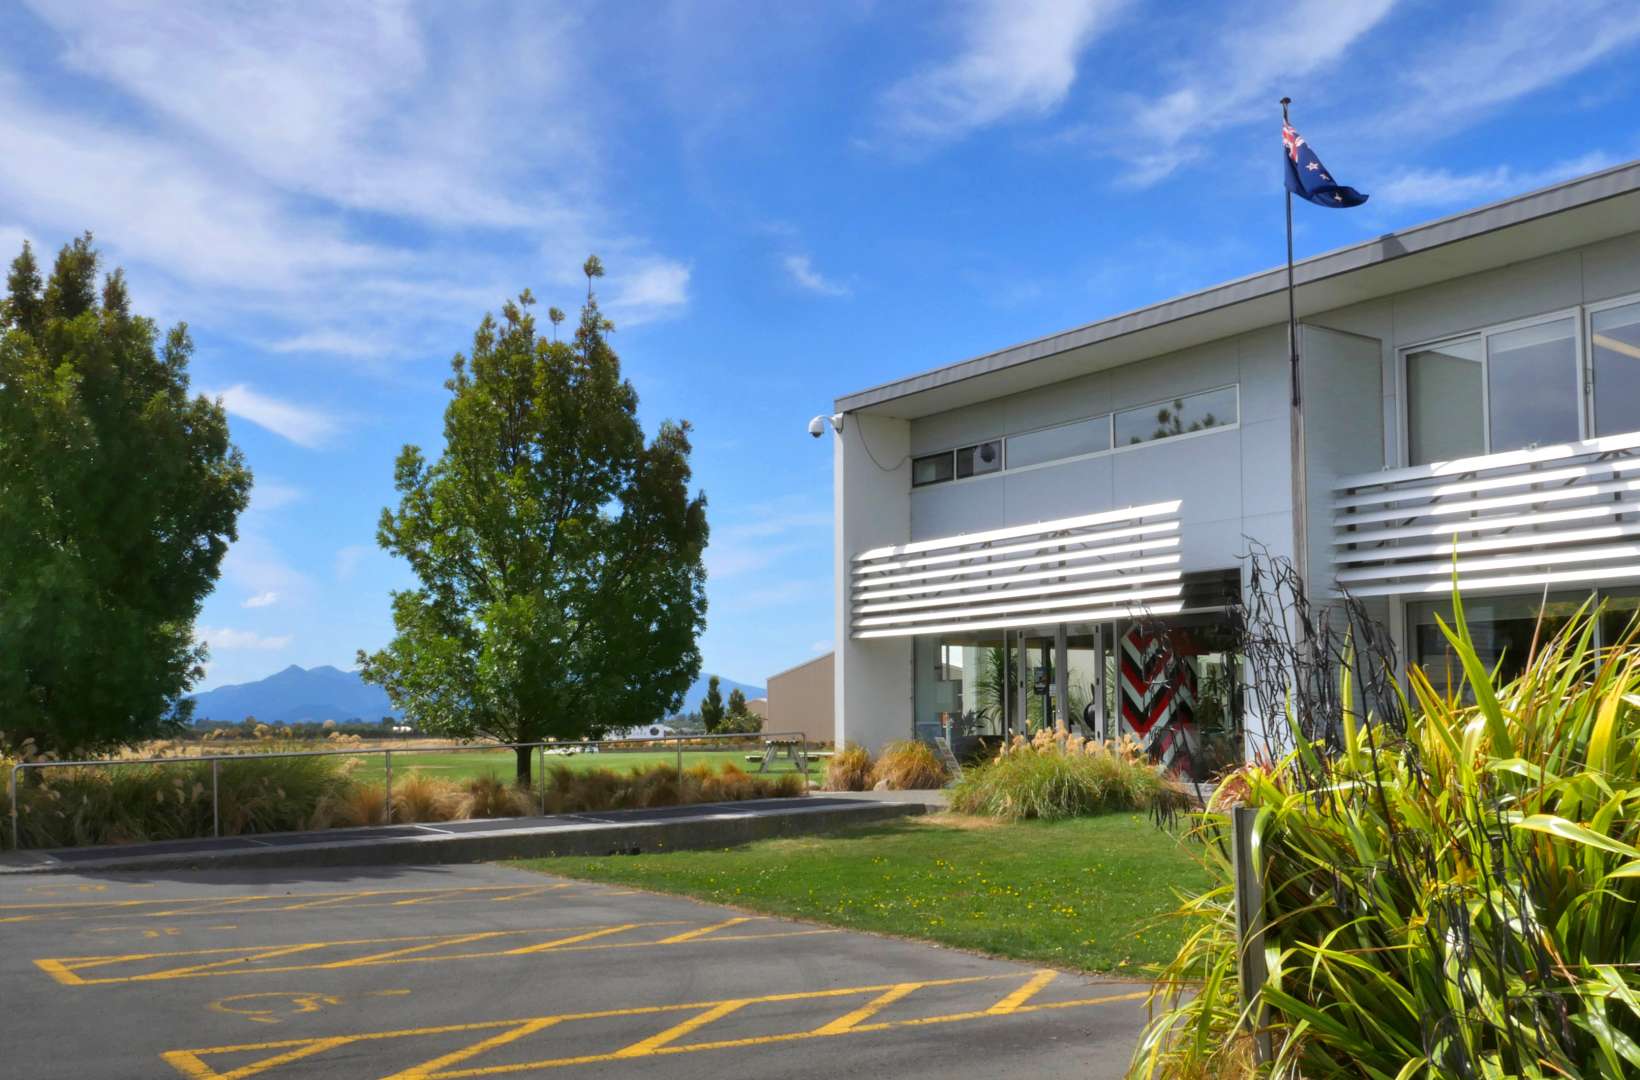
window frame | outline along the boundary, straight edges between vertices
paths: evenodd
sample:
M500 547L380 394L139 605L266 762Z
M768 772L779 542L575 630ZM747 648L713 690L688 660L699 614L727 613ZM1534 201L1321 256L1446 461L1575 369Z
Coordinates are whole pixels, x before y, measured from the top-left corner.
M1217 385L1111 410L1111 424L1112 448L1109 453L1131 452L1138 449L1164 443L1170 443L1240 429L1242 411L1240 380L1232 383ZM1136 443L1116 445L1115 417L1118 412L1131 412L1218 392L1225 390L1234 391L1236 416L1235 421L1206 428L1146 440Z
M1592 424L1592 397L1586 340L1589 332L1589 305L1578 305L1512 321L1480 327L1399 346L1397 350L1396 377L1398 433L1397 457L1401 467L1422 467L1436 462L1413 463L1410 459L1411 417L1409 362L1411 354L1470 340L1478 340L1481 347L1481 390L1483 448L1475 456L1487 456L1503 452L1492 448L1491 376L1490 339L1494 336L1568 319L1573 321L1574 375L1576 380L1578 441L1588 440Z
M996 434L910 455L913 466L911 490L915 491L947 485L974 483L1010 474L1016 474L1129 452L1164 443L1171 443L1240 429L1242 410L1241 382L1237 380L1108 410L1104 412L1004 434ZM1233 422L1122 446L1115 445L1115 417L1117 413L1145 409L1225 390L1234 391L1236 418ZM1105 449L1015 467L1009 462L1008 443L1010 438L1101 419L1106 421L1109 446ZM957 476L956 455L960 450L977 447L989 442L998 442L1001 461L997 469L968 476ZM915 462L940 455L951 455L951 479L915 483Z
M1579 322L1580 334L1587 343L1584 353L1583 371L1585 408L1585 438L1594 438L1627 433L1621 432L1596 433L1595 396L1597 388L1594 366L1593 331L1592 325L1594 315L1607 310L1640 305L1640 292L1582 305L1582 317Z

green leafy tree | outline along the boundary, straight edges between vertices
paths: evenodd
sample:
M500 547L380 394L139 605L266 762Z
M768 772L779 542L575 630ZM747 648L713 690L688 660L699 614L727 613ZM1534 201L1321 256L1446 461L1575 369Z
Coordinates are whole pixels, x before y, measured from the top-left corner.
M708 536L704 495L690 495L688 424L664 422L647 442L637 416L638 399L607 339L608 326L589 287L601 268L588 260L589 294L573 341L538 337L528 290L477 327L470 357L455 356L440 459L429 464L416 446L406 446L395 464L398 510L383 510L377 536L385 550L407 559L421 587L392 594L395 639L373 655L358 654L366 680L382 685L416 729L460 737L485 736L511 742L596 737L606 731L650 724L676 709L701 665L696 640L705 618L703 553ZM530 778L530 752L518 752L517 777Z
M724 704L720 688L720 681L718 675L709 676L707 693L702 701L699 711L707 733L715 733L721 725L725 715Z
M743 691L737 687L731 691L728 700L727 707L729 715L740 716L748 713L747 700Z
M161 338L153 320L132 313L123 272L117 270L97 285L98 256L88 233L60 249L50 276L43 280L30 245L12 262L0 314L0 728L8 739L63 753L88 752L171 731L190 716L192 703L181 697L200 676L207 649L193 638L193 622L213 585L251 488L252 477L231 441L222 405L189 392L187 369L193 345L182 323Z

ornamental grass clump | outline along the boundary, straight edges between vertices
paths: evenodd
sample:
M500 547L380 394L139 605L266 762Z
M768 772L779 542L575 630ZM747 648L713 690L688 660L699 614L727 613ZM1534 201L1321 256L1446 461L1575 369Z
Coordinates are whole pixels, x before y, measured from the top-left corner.
M823 786L828 791L866 791L873 785L872 772L874 763L870 754L865 748L851 743L837 749L826 765Z
M1412 668L1406 694L1390 688L1369 717L1356 711L1348 649L1339 671L1339 739L1302 738L1292 719L1293 748L1278 760L1242 769L1236 780L1243 805L1256 811L1253 868L1264 884L1268 976L1259 994L1274 1058L1261 1075L1289 1077L1619 1077L1640 1072L1640 622L1606 648L1594 644L1602 613L1584 608L1548 640L1534 642L1520 675L1501 683L1479 656L1456 596L1453 626L1440 623L1463 677L1459 688ZM1215 884L1174 913L1187 927L1184 943L1152 990L1153 1018L1133 1058L1131 1077L1248 1076L1249 1039L1239 992L1230 816L1219 800L1197 822Z
M893 742L886 745L878 757L872 771L873 785L884 782L890 790L916 790L937 789L943 787L948 779L947 768L927 743L912 740Z
M1166 815L1184 807L1189 796L1166 779L1137 744L1127 739L1105 743L1052 731L1039 733L1029 742L1018 736L1001 750L995 760L967 769L952 790L951 806L956 812L1012 820L1053 820L1123 810L1135 810Z

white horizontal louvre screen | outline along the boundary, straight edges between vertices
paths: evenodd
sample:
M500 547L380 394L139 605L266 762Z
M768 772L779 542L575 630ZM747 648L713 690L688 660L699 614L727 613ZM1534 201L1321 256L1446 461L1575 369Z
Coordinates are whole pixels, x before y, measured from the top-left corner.
M851 572L851 636L857 638L892 637L1174 613L1181 609L1179 500L869 550L853 556Z
M1336 585L1358 596L1439 595L1451 592L1455 556L1459 583L1467 590L1523 590L1548 587L1588 588L1599 582L1640 580L1640 433L1623 435L1344 478L1336 492L1334 507Z

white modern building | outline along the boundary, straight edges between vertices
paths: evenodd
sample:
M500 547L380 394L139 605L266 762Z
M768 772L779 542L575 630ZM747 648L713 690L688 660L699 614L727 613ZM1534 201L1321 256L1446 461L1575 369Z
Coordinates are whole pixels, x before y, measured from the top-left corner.
M1299 262L1295 273L1304 405L1300 430L1291 410L1285 267L840 397L835 403L836 739L872 746L916 735L996 736L1045 723L1079 725L1105 737L1131 730L1200 772L1238 755L1256 720L1242 715L1242 666L1226 628L1225 608L1243 587L1251 541L1304 567L1317 600L1343 586L1371 604L1409 658L1439 665L1444 651L1433 621L1449 594L1454 552L1478 642L1494 656L1520 658L1545 594L1553 612L1594 592L1613 600L1612 629L1640 603L1640 161Z

